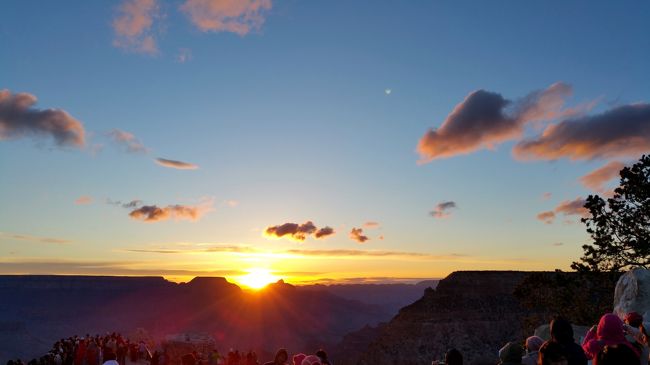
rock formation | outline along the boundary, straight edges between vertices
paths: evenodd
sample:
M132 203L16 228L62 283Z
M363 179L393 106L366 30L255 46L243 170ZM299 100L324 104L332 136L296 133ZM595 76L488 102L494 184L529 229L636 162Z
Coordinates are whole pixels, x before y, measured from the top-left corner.
M626 314L633 311L643 315L647 328L650 317L650 270L638 268L624 273L619 279L615 288L614 301L614 311L619 317L624 318Z
M427 289L421 299L403 309L386 325L381 328L376 338L361 355L344 356L336 361L341 364L378 365L400 364L404 365L429 364L434 360L443 359L446 351L452 347L462 351L466 364L492 364L496 363L498 349L508 341L521 340L526 337L522 332L521 320L527 313L519 304L512 294L517 285L523 280L528 273L507 271L468 271L453 273L439 283L436 289ZM359 341L358 336L351 339Z

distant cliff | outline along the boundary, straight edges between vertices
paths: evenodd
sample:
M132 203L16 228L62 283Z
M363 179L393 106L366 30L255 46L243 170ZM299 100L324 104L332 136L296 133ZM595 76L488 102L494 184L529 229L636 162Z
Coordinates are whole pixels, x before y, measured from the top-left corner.
M274 353L279 347L286 347L295 352L302 351L312 352L320 346L329 347L340 341L346 333L391 317L381 306L343 298L335 295L326 290L309 290L278 282L257 293L245 291L221 278L196 278L188 283L176 284L159 277L26 276L0 276L0 362L17 357L27 359L41 355L58 339L74 335L94 334L117 331L127 334L139 327L144 328L156 339L168 334L184 332L201 332L213 335L222 351L232 347L244 350L254 349L263 356Z
M338 363L342 365L386 365L399 364L403 365L430 364L432 360L443 359L446 351L452 347L461 350L467 364L496 364L498 349L509 341L523 339L521 320L527 313L519 304L512 294L515 288L529 274L525 272L501 271L464 271L452 273L446 278L440 281L436 289L426 289L422 298L400 310L398 314L388 323L375 329L369 328L349 334L337 348Z

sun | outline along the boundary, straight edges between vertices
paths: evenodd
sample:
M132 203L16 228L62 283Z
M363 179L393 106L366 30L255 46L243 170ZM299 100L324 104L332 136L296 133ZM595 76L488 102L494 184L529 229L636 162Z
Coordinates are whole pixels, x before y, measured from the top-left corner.
M248 270L248 274L238 277L238 282L243 285L252 289L258 290L263 288L269 284L277 281L279 278L266 269L256 268Z

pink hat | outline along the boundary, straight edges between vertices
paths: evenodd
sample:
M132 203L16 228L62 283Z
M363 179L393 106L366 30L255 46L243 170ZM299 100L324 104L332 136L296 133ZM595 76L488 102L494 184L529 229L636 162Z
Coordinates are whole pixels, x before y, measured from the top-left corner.
M306 355L302 353L300 353L293 356L293 365L302 365L302 361L306 358Z
M321 359L315 355L310 355L306 357L305 357L301 364L302 365L321 365Z

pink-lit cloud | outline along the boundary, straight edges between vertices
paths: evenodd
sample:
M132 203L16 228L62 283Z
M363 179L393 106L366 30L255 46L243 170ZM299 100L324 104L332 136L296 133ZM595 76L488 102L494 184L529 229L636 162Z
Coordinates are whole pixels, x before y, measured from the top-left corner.
M584 206L586 201L583 197L579 197L573 200L565 200L559 203L554 209L554 210L542 212L537 215L537 219L547 224L552 224L557 216L561 214L565 216L572 216L589 217L589 212Z
M113 42L114 46L130 51L141 53L152 54L158 53L156 41L152 32L152 27L155 19L158 15L159 7L157 0L124 0L119 6L117 15L113 21L113 26L115 37Z
M624 163L617 161L611 161L605 165L581 177L580 180L583 186L593 191L601 193L605 193L607 189L606 190L605 184L606 184L619 176L619 172L625 167Z
M148 153L149 149L133 134L129 132L118 129L114 129L106 133L113 143L123 147L127 152L132 153Z
M217 32L231 32L242 36L248 34L250 31L260 29L265 20L266 12L271 9L272 5L271 0L186 0L181 6L181 11L187 14L192 23L201 30L206 32L210 31Z
M93 200L92 197L87 195L83 195L76 199L74 203L77 205L86 205L91 204Z
M537 219L547 224L552 224L554 221L556 216L554 211L545 211L543 212L542 212L537 215Z
M170 168L186 170L192 170L197 169L200 167L198 165L190 163L180 161L161 158L157 158L156 157L155 162L159 165Z
M364 243L369 240L369 237L363 234L363 229L361 228L352 228L349 234L349 238L354 241L358 243Z
M464 101L457 105L438 129L430 129L420 140L417 147L417 151L420 155L420 163L425 163L433 160L471 153L483 149L493 149L499 144L511 140L519 139L522 135L526 125L531 122L549 120L578 112L577 110L562 110L565 99L571 95L572 87L563 83L556 83L543 90L535 91L521 99L514 102L506 99L500 94L484 90L478 90L469 94Z
M514 157L520 160L555 160L563 158L574 160L588 160L602 158L636 157L650 150L650 104L644 103L638 103L616 107L599 114L570 119L548 126L539 137L519 142L513 149Z
M85 146L85 130L83 124L65 111L58 109L37 109L32 106L38 101L34 95L27 93L17 93L13 94L8 89L0 90L0 140L9 139L15 139L27 137L51 137L59 147L68 146L80 148Z
M380 225L379 222L373 221L368 221L363 224L363 226L364 228L371 229L379 228Z

